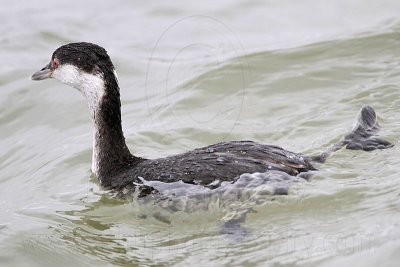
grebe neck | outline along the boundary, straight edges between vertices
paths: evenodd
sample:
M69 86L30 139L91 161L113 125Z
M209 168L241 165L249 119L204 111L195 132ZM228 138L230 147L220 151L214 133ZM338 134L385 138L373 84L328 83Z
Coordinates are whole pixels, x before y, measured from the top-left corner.
M92 90L88 90L84 93L88 101L89 107L92 114L92 119L94 126L92 165L92 170L103 186L108 186L111 182L111 177L128 167L135 158L130 152L125 142L121 121L121 106L118 82L114 72L110 72L105 75L99 75L98 78L103 80L103 82L95 82L91 83L93 87ZM99 88L93 88L97 86Z

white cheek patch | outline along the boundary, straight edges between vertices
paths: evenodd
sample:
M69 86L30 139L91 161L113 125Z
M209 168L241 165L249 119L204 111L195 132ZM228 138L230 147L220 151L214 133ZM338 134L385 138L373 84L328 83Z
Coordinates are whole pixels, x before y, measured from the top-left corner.
M100 108L99 105L102 98L105 92L105 86L102 73L96 74L96 75L87 73L72 65L69 64L59 65L59 67L53 71L52 77L60 81L81 91L86 98L88 103L89 108L91 112L93 121L95 119L94 117ZM99 146L99 139L100 137L96 134L99 130L95 123L95 128L93 142L92 167L93 173L97 176L99 176Z
M93 116L95 111L99 108L98 106L101 99L104 94L105 90L104 86L105 86L102 74L90 74L85 72L81 70L75 66L69 64L59 65L59 67L53 71L52 77L64 83L77 89L82 92L87 99L88 104Z

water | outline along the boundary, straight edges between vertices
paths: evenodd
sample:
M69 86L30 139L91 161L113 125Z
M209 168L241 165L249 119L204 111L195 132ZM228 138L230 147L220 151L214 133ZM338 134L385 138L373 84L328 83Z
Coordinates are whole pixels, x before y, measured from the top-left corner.
M267 1L215 1L192 3L183 0L167 3L72 1L65 3L35 0L24 3L16 1L1 1L0 54L0 244L0 266L188 266L335 266L342 265L369 266L398 266L400 245L400 181L398 175L400 152L398 146L384 151L365 152L340 150L308 181L302 179L291 185L288 196L271 196L269 187L241 190L230 189L214 195L191 187L187 194L166 189L164 198L124 201L101 189L90 173L92 135L89 114L82 96L76 91L54 81L32 82L28 78L33 72L47 64L53 50L62 44L73 41L90 41L106 47L116 66L122 90L123 125L128 144L137 155L153 158L172 154L224 140L248 139L282 146L290 150L310 154L317 153L338 140L351 126L362 104L372 105L379 114L384 137L397 145L399 135L400 25L398 1ZM241 223L229 225L235 219Z

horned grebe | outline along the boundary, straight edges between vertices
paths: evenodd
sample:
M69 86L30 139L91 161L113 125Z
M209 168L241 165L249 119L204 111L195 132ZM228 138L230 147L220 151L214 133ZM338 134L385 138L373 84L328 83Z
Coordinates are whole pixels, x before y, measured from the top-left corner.
M92 43L81 42L64 45L55 50L48 65L32 75L31 80L41 80L49 78L54 78L81 91L87 100L94 126L94 135L92 165L92 170L102 186L118 190L139 182L141 179L168 182L182 181L186 183L202 185L211 188L218 187L222 181L234 181L243 173L278 171L294 176L316 169L312 166L311 161L323 162L335 151L345 146L349 149L361 149L366 151L391 147L390 143L375 136L379 130L376 114L372 108L368 106L362 107L357 124L354 129L339 142L317 157L308 157L285 150L277 146L262 144L250 141L239 141L223 142L190 151L182 154L156 159L146 159L132 155L126 145L121 123L121 107L119 87L114 67L105 49Z

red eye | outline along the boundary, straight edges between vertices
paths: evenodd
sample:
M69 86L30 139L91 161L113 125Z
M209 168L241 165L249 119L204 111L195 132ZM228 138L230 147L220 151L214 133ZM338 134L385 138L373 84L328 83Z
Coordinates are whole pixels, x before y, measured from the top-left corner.
M53 63L53 69L56 69L59 65L59 60L56 58L54 58Z

